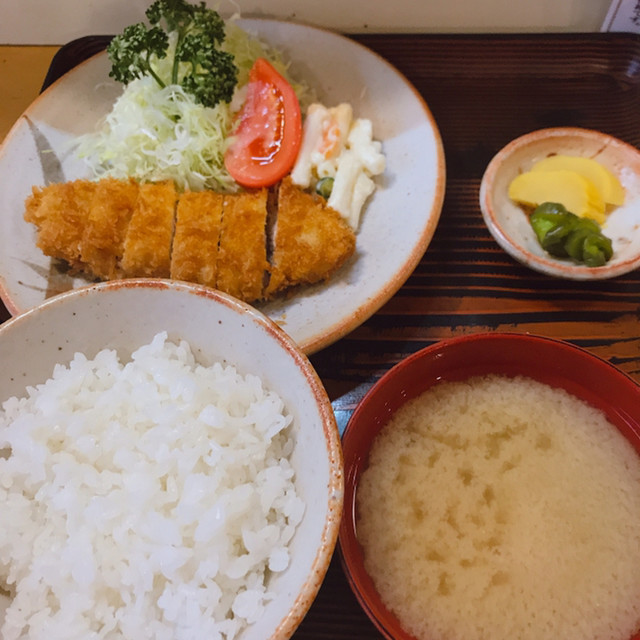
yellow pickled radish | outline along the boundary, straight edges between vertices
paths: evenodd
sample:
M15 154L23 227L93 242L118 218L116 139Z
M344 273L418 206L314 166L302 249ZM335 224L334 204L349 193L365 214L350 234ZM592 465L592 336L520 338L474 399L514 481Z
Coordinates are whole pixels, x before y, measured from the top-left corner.
M523 173L514 178L510 184L508 194L511 199L531 207L536 207L544 202L554 202L563 204L567 210L581 217L591 218L602 224L605 220L605 203L600 193L593 183L574 171L564 170L555 171L531 171Z
M593 183L600 193L606 204L618 206L623 205L625 195L623 187L615 174L595 160L590 158L559 154L549 156L535 163L531 171L544 171L567 170L574 171Z

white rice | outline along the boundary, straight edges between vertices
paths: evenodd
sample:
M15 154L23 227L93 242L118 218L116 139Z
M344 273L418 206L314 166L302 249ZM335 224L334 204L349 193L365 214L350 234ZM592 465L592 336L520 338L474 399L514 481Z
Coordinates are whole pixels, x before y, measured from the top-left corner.
M164 332L133 353L130 361L122 364L114 350L103 350L91 361L79 352L68 366L57 365L50 380L27 390L27 397L5 400L0 415L0 582L12 598L0 631L3 640L146 639L163 640L234 639L246 626L259 620L266 604L278 595L269 591L269 575L285 570L289 563L288 547L305 507L296 493L290 455L294 444L288 430L291 420L279 396L265 389L257 376L240 374L232 367L217 363L210 367L198 366L187 342L173 344Z

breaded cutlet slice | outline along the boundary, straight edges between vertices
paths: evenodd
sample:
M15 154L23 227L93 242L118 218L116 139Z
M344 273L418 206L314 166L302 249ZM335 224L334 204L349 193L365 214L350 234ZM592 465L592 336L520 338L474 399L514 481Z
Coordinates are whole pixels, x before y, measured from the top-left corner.
M45 212L41 209L41 205L44 194L47 187L32 186L32 191L25 201L25 207L24 220L38 226Z
M220 235L224 195L207 190L199 192L185 192L180 196L176 211L176 222L171 259L171 278L197 283L216 288L218 247Z
M135 209L131 217L125 238L123 255L120 266L122 277L169 277L171 249L174 227L175 206L177 198L175 187L172 180L160 183L144 183L140 185Z
M291 180L288 176L281 183L278 190L277 209L277 219L275 224L271 262L271 274L265 295L269 297L289 287L301 284L310 284L326 280L354 254L356 242L355 233L338 212L327 206L326 201L319 197L303 191L292 184Z
M217 265L217 288L222 291L247 302L252 302L263 298L265 276L268 268L266 228L267 220L267 206L268 190L262 189L256 191L246 192L225 196Z
M83 262L93 274L103 279L115 279L118 275L118 266L123 254L125 237L129 223L135 209L139 190L138 183L133 180L120 180L108 177L100 180L97 185L82 238L81 257Z
M74 268L82 269L81 250L81 243L90 207L96 188L96 183L85 180L50 184L26 202L25 220L35 223L38 228L37 245L45 255L65 260Z

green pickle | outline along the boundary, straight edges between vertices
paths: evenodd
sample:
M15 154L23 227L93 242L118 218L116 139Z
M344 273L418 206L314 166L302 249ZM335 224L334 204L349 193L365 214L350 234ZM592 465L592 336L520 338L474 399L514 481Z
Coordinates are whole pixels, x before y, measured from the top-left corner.
M531 225L542 248L554 257L571 259L590 267L596 267L603 266L611 258L613 253L611 240L602 234L600 226L593 220L579 217L567 210L562 203L544 202L535 209L530 218Z

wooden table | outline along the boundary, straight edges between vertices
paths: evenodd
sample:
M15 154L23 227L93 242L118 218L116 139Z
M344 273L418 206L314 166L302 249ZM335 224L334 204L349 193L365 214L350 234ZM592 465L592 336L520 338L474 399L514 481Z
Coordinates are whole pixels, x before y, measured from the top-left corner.
M37 96L42 86L45 76L53 58L60 48L55 46L0 46L0 95L2 102L0 109L0 141L4 139L13 124L27 107Z
M310 357L329 393L341 430L361 397L386 370L411 353L440 339L483 331L528 332L568 340L609 361L640 383L640 272L635 272L607 281L585 282L566 281L544 276L517 264L497 246L484 225L477 200L481 174L494 153L516 136L541 127L570 125L599 129L640 147L640 38L630 34L491 35L487 36L403 35L368 35L355 38L393 62L413 83L429 104L442 135L447 162L447 190L440 223L423 259L401 289L382 309L344 339ZM337 640L381 638L358 605L347 584L336 554L317 599L295 635L296 640L330 638ZM90 37L63 47L54 61L48 80L106 44L103 39ZM4 308L0 320L9 317Z

